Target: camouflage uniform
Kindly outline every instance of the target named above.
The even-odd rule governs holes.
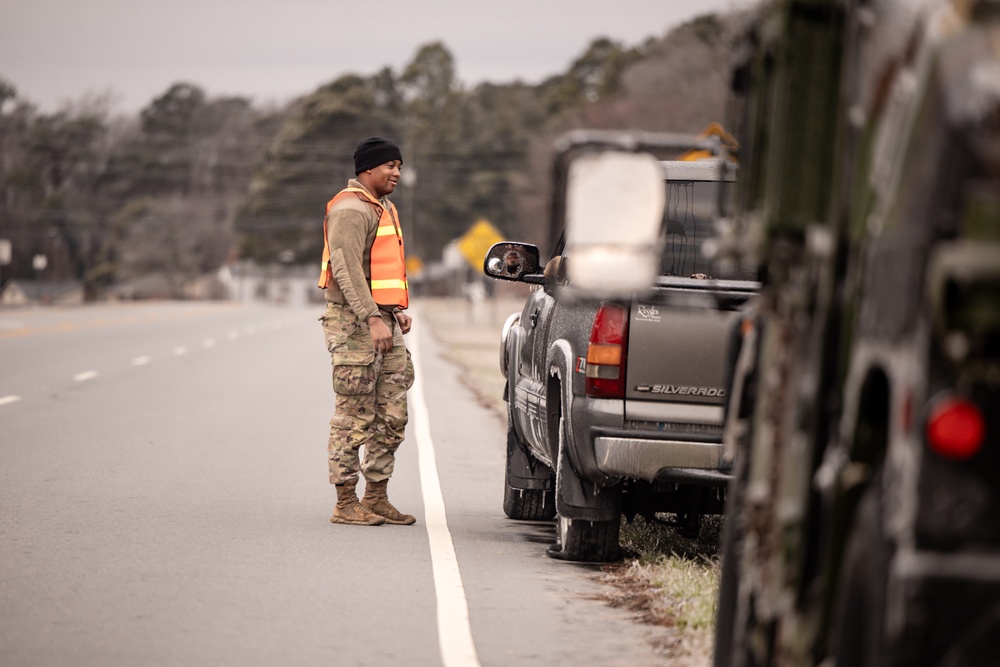
[[[331,420],[328,446],[330,482],[334,484],[356,481],[360,469],[368,482],[378,482],[389,479],[393,473],[396,450],[403,439],[408,418],[406,393],[414,379],[413,365],[399,326],[392,314],[381,309],[378,313],[393,333],[393,346],[385,355],[375,353],[368,323],[357,317],[348,305],[328,302],[321,321],[333,368],[333,385],[336,398],[335,413]],[[359,461],[359,449],[365,445],[363,461]]]

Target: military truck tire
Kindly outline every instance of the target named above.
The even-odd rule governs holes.
[[[734,643],[738,613],[739,585],[739,568],[743,553],[744,533],[743,519],[740,514],[746,481],[746,465],[743,456],[738,456],[733,477],[728,490],[721,542],[722,564],[720,578],[715,636],[714,667],[728,667],[735,663]]]
[[[837,667],[877,667],[886,663],[883,655],[885,647],[884,622],[886,611],[886,584],[891,556],[891,548],[881,527],[881,475],[876,473],[858,504],[853,529],[847,541],[838,586],[840,596],[836,603],[833,628],[834,632],[831,645]]]

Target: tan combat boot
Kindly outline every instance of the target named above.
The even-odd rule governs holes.
[[[337,503],[330,519],[331,523],[340,523],[358,525],[383,525],[386,520],[382,517],[368,510],[360,504],[356,495],[357,479],[335,486],[337,493]]]
[[[388,524],[409,525],[414,524],[416,520],[414,516],[401,513],[390,503],[387,497],[387,489],[388,479],[380,482],[367,481],[364,496],[360,502],[361,506],[384,518]]]

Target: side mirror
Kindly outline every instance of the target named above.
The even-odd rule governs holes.
[[[539,249],[532,244],[509,242],[501,242],[493,245],[487,253],[484,259],[484,272],[487,276],[499,279],[514,281],[522,280],[526,276],[540,275]],[[525,282],[540,282],[536,281],[525,280]]]
[[[624,296],[636,290],[646,289],[654,283],[659,267],[661,252],[660,230],[665,208],[665,172],[659,160],[650,153],[615,151],[583,153],[569,165],[566,198],[566,255],[573,259],[568,265],[568,278],[574,286],[596,297]]]

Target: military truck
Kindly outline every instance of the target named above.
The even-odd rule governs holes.
[[[715,274],[701,247],[715,236],[713,224],[736,170],[716,144],[692,136],[609,134],[577,131],[561,139],[557,151],[551,256],[542,266],[536,245],[513,242],[498,243],[485,255],[485,275],[538,285],[519,313],[513,313],[503,328],[501,366],[508,409],[507,457],[504,484],[504,510],[509,518],[527,520],[558,519],[558,541],[547,553],[559,559],[600,562],[618,558],[620,517],[672,515],[680,533],[697,538],[703,515],[722,513],[732,464],[722,456],[726,337],[739,310],[757,290],[754,270],[736,267],[726,275]],[[656,241],[639,244],[642,256],[617,263],[628,225],[643,220]],[[710,145],[716,157],[695,161],[654,159],[655,155]],[[624,273],[642,274],[644,289],[617,291],[614,286]],[[589,223],[597,237],[580,244],[580,225]]]
[[[725,530],[715,661],[716,667],[776,665],[996,665],[1000,655],[1000,47],[1000,4],[995,0],[960,2],[785,0],[767,4],[749,31],[745,58],[733,76],[737,114],[728,123],[740,139],[741,170],[734,241],[720,251],[759,260],[763,288],[739,335],[726,428],[726,444],[736,463]]]

